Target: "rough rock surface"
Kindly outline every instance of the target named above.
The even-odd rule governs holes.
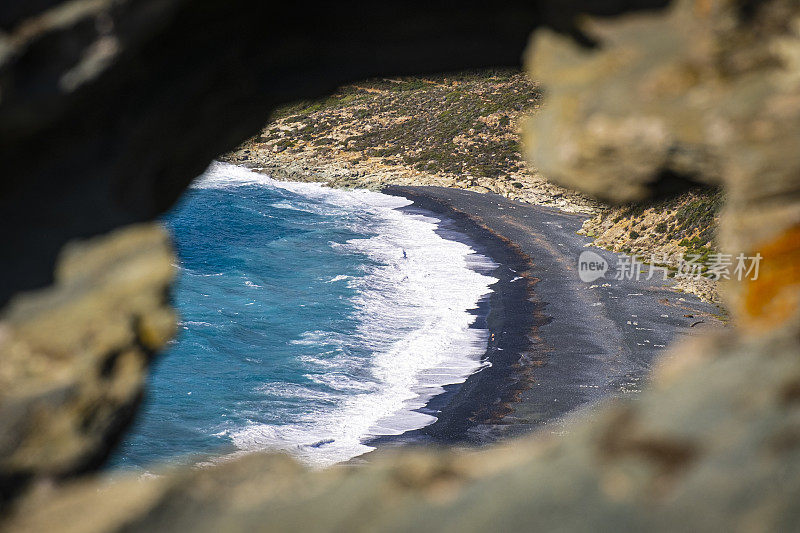
[[[139,531],[159,529],[228,530],[431,529],[453,531],[500,529],[794,531],[800,527],[800,222],[800,96],[800,6],[795,0],[750,1],[678,0],[669,9],[602,20],[587,16],[572,24],[571,9],[615,12],[641,3],[604,1],[537,4],[539,14],[573,37],[538,29],[529,52],[534,75],[544,83],[549,104],[528,130],[530,156],[545,175],[595,195],[615,199],[643,199],[691,182],[722,183],[730,198],[721,222],[723,250],[762,253],[760,279],[725,288],[735,327],[730,333],[676,346],[653,381],[655,386],[635,403],[611,405],[569,422],[563,436],[545,440],[531,438],[475,453],[451,451],[405,453],[364,466],[309,473],[287,459],[252,456],[203,470],[171,472],[153,480],[85,478],[52,486],[40,483],[14,502],[1,527],[15,531]],[[312,90],[299,80],[335,84],[383,65],[403,69],[440,67],[451,51],[435,43],[452,42],[460,57],[506,58],[485,32],[486,12],[440,13],[442,20],[474,21],[476,31],[423,40],[416,56],[376,50],[353,55],[363,41],[333,49],[331,55],[361,68],[339,72],[337,61],[314,70],[305,62],[321,49],[296,40],[280,47],[298,26],[278,25],[275,39],[256,45],[267,14],[246,3],[207,2],[197,9],[174,0],[127,2],[76,1],[60,5],[21,29],[19,19],[57,3],[44,0],[24,8],[0,7],[2,27],[15,29],[1,43],[0,155],[8,163],[2,208],[23,235],[10,243],[13,290],[43,283],[61,243],[84,232],[96,233],[157,212],[171,200],[205,161],[196,156],[229,148],[255,131],[265,101],[253,95],[266,86],[282,92]],[[112,324],[85,338],[96,324],[80,311],[81,290],[51,306],[21,298],[9,308],[4,342],[38,347],[54,362],[40,374],[46,385],[64,375],[81,383],[72,396],[109,409],[99,425],[74,424],[77,403],[49,395],[40,416],[53,418],[37,433],[26,433],[27,417],[13,418],[15,404],[3,396],[2,468],[53,477],[88,466],[108,446],[109,420],[130,410],[131,377],[141,375],[138,355],[118,359],[137,370],[111,387],[90,377],[103,346],[145,352],[136,346],[158,345],[161,335],[134,336],[115,328],[118,305],[128,317],[154,307],[155,333],[169,330],[157,294],[165,284],[165,271],[95,316]],[[119,28],[135,29],[115,56],[111,45],[94,44],[106,10]],[[3,383],[14,382],[18,399],[37,391],[24,380],[26,364],[9,366],[3,348]],[[55,222],[62,220],[42,253],[20,243]],[[40,312],[59,335],[25,329],[25,317]],[[62,207],[38,222],[20,212],[42,204]],[[363,20],[324,12],[351,34]],[[69,446],[83,439],[78,461],[68,460],[55,435]],[[137,93],[144,81],[164,76],[161,92]],[[43,199],[32,195],[59,178],[68,182]],[[55,60],[44,52],[61,38],[71,43]],[[429,36],[439,33],[395,17],[392,22]],[[172,36],[160,32],[177,18],[190,24]],[[53,153],[40,158],[44,132],[50,132]],[[58,351],[68,340],[89,339],[79,350]],[[134,257],[153,244],[155,237],[132,247]],[[120,98],[118,114],[105,114],[113,97]],[[64,266],[65,284],[83,276]],[[84,226],[66,216],[85,209]],[[272,76],[252,66],[273,64]],[[331,35],[322,33],[315,44],[330,42]],[[69,311],[52,318],[57,304]],[[387,30],[376,15],[375,32]],[[96,274],[86,289],[106,279]],[[92,87],[79,95],[69,87]],[[225,43],[216,52],[208,43]]]
[[[175,316],[166,295],[173,276],[171,245],[165,231],[155,224],[144,224],[115,231],[110,235],[67,246],[58,262],[54,286],[13,299],[0,316],[0,352],[3,356],[0,371],[0,496],[8,497],[31,481],[63,477],[95,468],[104,460],[132,418],[139,403],[151,356],[174,334]]]
[[[800,66],[800,6],[794,0],[773,0],[756,4],[744,2],[675,1],[662,15],[634,14],[612,22],[586,18],[580,29],[599,43],[597,48],[585,48],[546,29],[536,32],[527,57],[532,74],[548,88],[548,104],[527,127],[527,153],[549,179],[615,201],[634,201],[658,196],[692,182],[724,185],[726,200],[719,237],[723,251],[751,253],[768,246],[773,252],[772,266],[786,279],[750,284],[732,284],[728,292],[734,312],[743,311],[741,318],[768,327],[771,321],[752,316],[753,306],[742,306],[747,292],[757,291],[752,300],[779,298],[781,304],[772,308],[776,326],[798,311],[797,270],[791,263],[797,255],[796,235],[800,226],[800,154],[796,147],[800,132],[800,99],[798,95],[798,70]],[[770,287],[765,294],[759,291],[766,283]]]
[[[800,490],[800,347],[795,340],[762,339],[748,342],[722,338],[698,340],[696,346],[682,346],[672,361],[657,374],[653,389],[635,404],[611,406],[568,424],[564,438],[520,440],[480,452],[414,452],[384,456],[368,466],[308,472],[287,458],[255,455],[207,469],[164,473],[162,477],[142,479],[133,476],[115,482],[83,480],[58,491],[42,490],[22,502],[8,526],[10,531],[51,531],[54,524],[64,531],[358,531],[516,531],[537,530],[596,531],[601,528],[622,531],[793,531],[800,521],[797,499]]]

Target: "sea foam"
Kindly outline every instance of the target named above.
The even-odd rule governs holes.
[[[440,236],[440,219],[400,209],[413,204],[407,199],[366,190],[337,190],[313,183],[278,182],[265,175],[228,164],[214,163],[194,186],[201,188],[226,188],[244,185],[257,185],[290,191],[308,200],[272,206],[321,214],[348,213],[350,223],[360,228],[367,224],[374,236],[329,244],[345,253],[360,253],[368,258],[362,277],[335,276],[331,281],[344,281],[355,290],[353,318],[357,324],[354,334],[345,335],[324,331],[307,331],[292,343],[313,346],[323,344],[342,347],[332,356],[304,356],[310,367],[321,369],[305,376],[309,381],[336,392],[329,407],[283,425],[252,423],[226,431],[235,446],[244,452],[269,449],[285,450],[312,465],[324,466],[343,461],[374,449],[366,443],[375,436],[399,434],[431,424],[436,417],[418,411],[446,385],[460,383],[487,363],[481,362],[487,346],[487,331],[472,327],[476,317],[472,312],[489,293],[496,279],[487,274],[497,266],[466,244]],[[353,346],[371,353],[366,367],[354,372],[336,371],[348,366],[347,356]],[[268,384],[259,389],[265,394],[313,394],[297,385]]]

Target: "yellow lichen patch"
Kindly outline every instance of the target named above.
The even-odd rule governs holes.
[[[776,239],[761,247],[758,251],[762,257],[758,278],[746,282],[741,309],[742,325],[748,329],[756,329],[762,332],[772,330],[783,325],[796,314],[800,305],[800,223],[783,233]]]

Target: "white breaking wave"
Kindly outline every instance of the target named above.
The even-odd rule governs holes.
[[[295,343],[314,345],[325,343],[357,344],[372,353],[368,379],[356,379],[344,373],[324,369],[331,360],[319,360],[320,372],[305,376],[311,380],[341,392],[334,407],[307,416],[288,425],[253,424],[226,432],[236,446],[243,451],[278,449],[287,451],[312,465],[325,466],[346,460],[372,450],[365,442],[374,436],[398,434],[423,427],[435,421],[435,417],[414,411],[422,407],[446,385],[460,383],[485,365],[481,360],[486,350],[488,331],[471,327],[476,317],[470,313],[491,291],[490,286],[498,280],[485,274],[498,266],[462,242],[448,240],[437,234],[439,219],[403,212],[398,209],[413,204],[407,199],[365,190],[343,191],[312,183],[277,182],[267,176],[228,164],[213,163],[195,187],[220,188],[243,185],[259,185],[287,190],[310,200],[301,209],[359,214],[369,220],[369,228],[376,236],[331,245],[347,253],[363,253],[372,261],[365,266],[365,275],[346,281],[357,292],[352,302],[356,310],[353,317],[358,325],[356,335],[337,339],[329,332],[309,332]],[[302,387],[288,384],[279,391],[306,394]],[[265,394],[274,393],[276,384],[263,388]],[[346,276],[336,276],[330,282],[344,280]],[[296,208],[288,203],[279,207]]]

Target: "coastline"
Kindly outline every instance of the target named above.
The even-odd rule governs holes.
[[[343,462],[357,464],[383,449],[409,445],[446,445],[479,446],[549,427],[560,432],[563,418],[607,397],[638,394],[655,360],[672,340],[683,334],[691,334],[707,326],[721,327],[721,322],[714,317],[716,307],[691,296],[674,293],[674,283],[626,282],[617,287],[599,283],[587,284],[578,280],[576,265],[578,253],[591,244],[591,238],[578,233],[588,215],[564,212],[553,208],[510,200],[499,195],[445,187],[388,185],[380,192],[414,202],[397,210],[439,217],[436,232],[444,239],[462,242],[498,265],[491,271],[481,271],[496,278],[490,293],[479,302],[472,327],[488,331],[488,344],[480,361],[489,362],[460,383],[443,386],[444,391],[417,404],[425,406],[410,409],[437,418],[431,424],[401,433],[377,436],[361,442],[374,449]],[[592,248],[610,259],[613,252]],[[692,329],[701,316],[703,325]]]
[[[486,69],[413,78],[377,78],[342,87],[330,97],[313,102],[299,102],[281,107],[262,131],[223,157],[229,162],[250,167],[260,167],[277,179],[325,182],[334,187],[380,189],[385,185],[433,185],[463,188],[479,192],[494,192],[522,201],[551,205],[566,210],[596,213],[602,206],[586,196],[551,183],[524,159],[519,149],[522,119],[540,109],[543,94],[539,85],[518,69]]]
[[[448,188],[387,186],[381,192],[412,199],[416,206],[447,218],[462,232],[478,243],[479,251],[500,265],[492,275],[501,279],[494,288],[486,323],[491,335],[485,358],[493,363],[430,401],[427,408],[438,420],[426,427],[396,436],[380,437],[367,442],[378,449],[355,460],[359,461],[382,449],[411,444],[458,444],[474,447],[549,427],[558,432],[565,417],[606,398],[638,394],[658,358],[673,340],[709,328],[725,327],[717,317],[717,307],[694,296],[676,292],[673,281],[624,280],[612,283],[583,283],[578,279],[576,266],[578,253],[591,244],[591,238],[577,234],[587,216],[546,207],[515,202],[497,195]],[[614,253],[594,247],[590,248],[611,261]]]
[[[464,382],[445,387],[445,392],[433,397],[421,411],[437,418],[432,424],[397,435],[378,436],[365,443],[378,449],[358,457],[363,458],[384,448],[412,444],[429,444],[436,445],[465,443],[473,445],[485,444],[496,439],[474,429],[499,425],[511,409],[510,404],[518,393],[529,386],[517,367],[520,359],[531,352],[537,328],[545,321],[534,299],[533,286],[537,280],[529,276],[531,265],[529,258],[511,243],[492,232],[489,228],[480,226],[465,212],[425,195],[387,188],[380,192],[407,198],[415,203],[406,209],[420,209],[428,213],[441,217],[441,232],[448,238],[459,238],[449,232],[450,227],[469,240],[465,242],[498,265],[490,274],[498,279],[488,297],[475,312],[477,318],[473,327],[488,329],[489,339],[483,360],[491,363],[468,377]]]

